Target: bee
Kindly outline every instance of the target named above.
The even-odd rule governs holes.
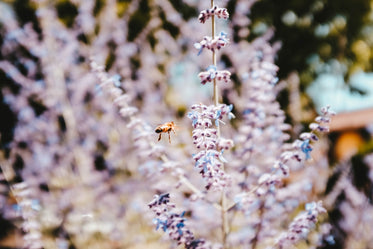
[[[155,132],[158,133],[159,133],[158,141],[162,140],[161,139],[162,133],[166,133],[167,131],[169,138],[169,143],[171,143],[171,141],[170,132],[173,131],[175,135],[176,134],[175,129],[176,127],[173,121],[171,121],[158,126],[155,128]]]

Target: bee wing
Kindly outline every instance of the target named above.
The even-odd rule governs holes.
[[[183,127],[179,126],[178,124],[174,123],[174,129],[177,131],[184,130]]]

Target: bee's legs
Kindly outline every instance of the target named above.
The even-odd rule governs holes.
[[[169,143],[171,143],[170,132],[171,131],[168,131],[169,139]]]
[[[160,132],[158,140],[159,142],[161,139],[162,132],[161,134]]]

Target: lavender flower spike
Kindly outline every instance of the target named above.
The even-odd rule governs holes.
[[[316,203],[315,202],[307,203],[305,207],[306,211],[298,215],[290,225],[288,232],[282,235],[279,239],[277,243],[280,249],[284,248],[288,248],[295,243],[306,236],[310,230],[315,224],[317,221],[317,216],[321,213],[326,213],[326,210],[322,206],[322,202],[320,201]]]
[[[157,231],[160,227],[164,232],[167,232],[171,239],[176,240],[178,245],[183,244],[188,249],[215,249],[222,248],[218,245],[214,245],[202,239],[195,239],[193,233],[188,229],[184,223],[186,219],[184,217],[185,212],[178,214],[170,211],[176,206],[172,203],[170,203],[170,197],[169,193],[159,195],[155,195],[153,200],[148,204],[149,208],[155,213],[156,217],[154,221]]]
[[[192,135],[194,143],[197,149],[201,150],[192,157],[195,161],[195,166],[206,182],[206,189],[220,190],[229,185],[231,181],[230,176],[225,173],[223,169],[223,163],[227,162],[222,155],[224,149],[229,149],[233,147],[233,141],[231,140],[218,137],[216,128],[212,128],[213,120],[215,121],[215,125],[218,125],[222,120],[224,116],[230,117],[233,105],[229,106],[222,104],[218,106],[213,106],[215,105],[208,106],[201,104],[191,106],[192,111],[187,116],[192,120],[192,124],[194,128]],[[221,149],[221,152],[217,151]]]

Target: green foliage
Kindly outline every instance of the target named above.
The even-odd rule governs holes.
[[[154,32],[149,32],[149,34],[147,36],[147,40],[148,40],[150,45],[153,50],[154,50],[156,43],[157,45],[157,40],[154,35]]]
[[[128,24],[129,29],[128,34],[128,41],[134,41],[136,38],[146,26],[150,20],[150,9],[149,4],[147,0],[141,0],[139,4],[139,8],[137,10],[131,17]]]
[[[131,1],[129,0],[118,0],[117,3],[117,13],[119,17],[122,17],[125,12],[128,8],[130,4]]]
[[[190,6],[182,1],[183,0],[172,0],[170,2],[176,10],[180,11],[179,12],[182,16],[184,20],[188,20],[191,18],[198,16],[198,12],[197,11],[194,7]]]
[[[95,3],[95,5],[93,11],[94,16],[96,17],[100,12],[103,8],[105,4],[105,0],[96,0]]]
[[[179,28],[172,23],[168,21],[167,20],[166,16],[163,10],[160,9],[160,13],[159,15],[161,19],[163,24],[162,27],[163,29],[168,31],[173,38],[175,38],[179,35],[180,31]]]
[[[109,49],[109,53],[106,59],[105,64],[105,69],[108,70],[112,67],[115,62],[116,58],[115,51],[117,46],[115,42],[111,41],[108,44]]]
[[[369,62],[373,59],[369,47],[371,44],[367,43],[368,37],[364,37],[362,33],[363,29],[370,26],[372,22],[368,17],[371,10],[370,5],[370,0],[359,0],[355,1],[343,0],[323,0],[301,1],[293,0],[287,1],[263,0],[258,2],[253,6],[250,16],[252,23],[250,26],[251,33],[247,38],[251,40],[264,32],[269,27],[275,27],[275,33],[273,40],[282,42],[282,48],[279,53],[277,63],[280,68],[279,77],[285,77],[292,71],[297,71],[301,74],[301,82],[307,84],[315,78],[317,72],[312,69],[312,65],[309,61],[311,57],[316,55],[320,58],[322,63],[327,63],[331,60],[335,59],[348,68],[347,76],[357,69],[368,70],[372,69]]]
[[[15,0],[13,3],[13,7],[19,22],[21,26],[22,26],[27,23],[31,22],[33,24],[33,28],[38,32],[40,33],[41,31],[40,26],[39,26],[35,12],[35,6],[28,0]]]
[[[61,1],[56,4],[56,7],[58,15],[58,16],[64,23],[67,27],[72,27],[74,23],[75,19],[78,14],[78,12],[77,8],[74,4],[69,1]]]

